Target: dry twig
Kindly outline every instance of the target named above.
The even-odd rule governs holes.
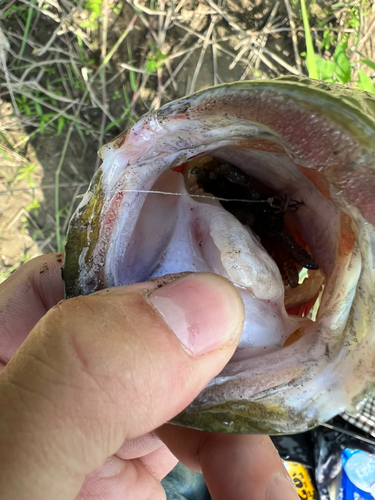
[[[294,14],[291,7],[290,2],[289,0],[284,0],[285,5],[287,12],[289,20],[289,22],[292,32],[292,39],[295,58],[297,69],[301,77],[302,76],[303,76],[301,59],[298,48],[297,32],[294,20]]]

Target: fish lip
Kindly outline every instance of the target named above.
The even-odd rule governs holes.
[[[368,162],[368,157],[365,155],[373,154],[372,149],[373,150],[369,137],[373,140],[374,136],[374,124],[373,120],[367,119],[364,117],[363,113],[359,112],[352,103],[346,103],[342,106],[344,109],[339,110],[339,114],[347,119],[348,113],[347,115],[348,108],[353,120],[350,124],[353,137],[360,142],[359,149],[363,148],[364,152],[360,153],[356,152],[354,156],[353,164],[355,169],[360,162],[364,163]],[[314,96],[319,95],[321,98],[324,94],[324,99],[330,103],[330,109],[331,115],[335,109],[336,101],[329,96],[328,96],[318,89],[315,89],[315,93],[306,94],[304,87],[298,84],[298,92],[302,92],[298,96],[301,100],[306,99],[313,104]],[[159,119],[156,114],[156,118],[163,127],[168,123],[174,120],[173,119],[181,114],[178,108],[178,103],[173,106],[166,111],[165,106],[162,114],[167,116],[161,116],[159,113]],[[335,165],[331,157],[327,157],[318,168],[321,171],[328,174],[332,174],[332,179],[337,173]],[[360,233],[362,240],[366,239],[366,229],[362,226],[363,217],[368,217],[368,213],[367,213],[361,209],[358,213],[353,213],[357,211],[351,207],[350,207],[355,219],[358,223],[360,227]],[[306,425],[310,425],[311,422],[318,422],[319,420],[316,415],[310,413],[309,415],[303,414],[303,410],[299,410],[296,414],[300,417],[303,416],[302,420]],[[139,167],[142,160],[147,159],[147,155],[150,154],[150,150],[145,150],[143,153],[134,164]],[[130,132],[125,138],[117,150],[120,152],[125,145],[132,141]],[[289,92],[289,95],[295,96],[294,90],[289,83],[283,82],[283,89]],[[76,294],[78,290],[82,290],[86,283],[84,278],[82,275],[80,283],[71,293]],[[265,84],[261,82],[259,83],[251,84],[255,87],[269,90],[273,84]],[[104,199],[108,194],[108,185],[103,185],[103,182],[101,186],[102,189],[98,196],[103,196]],[[291,430],[284,419],[279,425],[277,432],[282,432],[283,429],[287,428]],[[261,396],[265,400],[272,400],[272,395],[265,393]],[[187,113],[190,115],[189,120],[192,120],[192,108],[194,107],[190,101],[190,106]],[[191,148],[185,148],[185,151],[180,150],[181,156],[188,154]],[[290,152],[293,156],[297,154],[297,157],[300,153],[291,147]],[[94,286],[106,285],[105,281],[101,282],[99,278],[97,282]],[[81,250],[81,255],[83,262],[83,266],[88,264]],[[109,150],[103,150],[103,155],[105,162]],[[345,210],[347,208],[347,204],[340,204],[340,200],[338,201],[340,207]],[[361,280],[362,285],[365,284],[368,288],[368,284],[362,275]],[[368,331],[371,322],[369,319],[364,330]],[[345,185],[341,192],[344,197],[348,194],[345,191]],[[199,94],[195,94],[194,99],[204,94],[204,92]],[[282,398],[278,399],[280,405],[284,404]],[[236,88],[234,87],[223,87],[222,85],[221,89],[224,90],[227,88]],[[352,323],[355,324],[355,318],[351,318]],[[354,350],[347,349],[349,354]],[[292,424],[297,426],[296,419],[292,420],[296,423]],[[287,147],[291,145],[286,140]],[[276,389],[282,392],[280,386]],[[363,137],[359,137],[364,130]],[[240,84],[243,86],[246,88],[246,84]],[[278,89],[281,91],[282,89],[279,85]],[[88,248],[86,255],[88,254],[90,249]],[[271,414],[269,409],[267,415]],[[308,166],[309,161],[304,165]],[[338,188],[343,187],[338,184]],[[312,349],[317,348],[314,345]],[[362,253],[359,249],[358,253]],[[251,415],[249,415],[249,419],[251,419]],[[330,158],[332,161],[330,165]],[[101,209],[104,205],[103,202]],[[210,90],[206,92],[208,94]],[[180,160],[174,160],[177,162]],[[115,182],[115,177],[113,179]],[[353,390],[351,392],[353,395]],[[259,406],[259,401],[257,403]]]

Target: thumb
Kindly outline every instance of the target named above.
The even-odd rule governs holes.
[[[187,406],[231,358],[240,337],[244,320],[244,310],[241,298],[230,282],[216,275],[204,273],[188,275],[164,286],[155,282],[110,289],[60,302],[41,319],[0,375],[0,498],[37,499],[43,491],[43,498],[65,499],[74,497],[78,492],[86,475],[101,465],[106,458],[117,451],[125,439],[135,438],[152,430],[169,420]]]

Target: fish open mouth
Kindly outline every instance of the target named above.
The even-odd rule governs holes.
[[[202,154],[163,172],[145,195],[144,201],[117,275],[118,283],[123,284],[145,281],[151,278],[188,272],[214,272],[231,280],[238,288],[245,302],[246,322],[241,341],[232,361],[250,359],[283,349],[310,332],[312,322],[317,319],[324,286],[328,283],[335,269],[340,237],[344,237],[353,248],[355,237],[355,226],[349,215],[342,213],[316,186],[313,181],[324,186],[325,179],[316,172],[295,164],[280,145],[268,139],[245,145],[237,144]],[[341,235],[343,218],[347,234]]]
[[[361,122],[362,140],[354,129],[353,121],[362,119],[353,111],[346,127],[347,109],[323,92],[314,91],[307,97],[288,87],[274,90],[271,84],[244,83],[242,87],[224,87],[210,90],[171,104],[141,119],[129,132],[122,134],[100,152],[104,161],[72,220],[69,231],[64,276],[68,296],[91,292],[106,287],[145,281],[152,278],[189,272],[214,272],[232,280],[244,300],[246,318],[243,333],[237,351],[224,369],[177,419],[180,424],[215,431],[286,433],[301,431],[327,420],[350,406],[358,407],[373,369],[374,303],[370,291],[374,285],[374,270],[371,246],[375,244],[372,214],[367,202],[374,192],[373,177],[369,186],[357,172],[373,160],[373,150],[368,145],[366,124]],[[361,181],[362,199],[354,194]]]
[[[159,189],[170,187],[177,172],[183,175],[186,192],[173,191],[170,195],[179,194],[183,196],[188,193],[192,200],[209,204],[214,207],[223,208],[240,222],[243,228],[237,227],[239,231],[246,230],[249,234],[245,248],[245,255],[241,255],[241,249],[229,244],[227,248],[235,254],[238,267],[242,267],[240,260],[249,261],[251,268],[247,265],[246,277],[235,277],[236,284],[249,288],[256,297],[264,299],[272,297],[272,276],[279,282],[277,270],[263,257],[263,264],[257,265],[263,248],[274,261],[281,275],[284,287],[284,304],[288,314],[315,319],[318,311],[320,296],[324,286],[324,275],[319,268],[318,264],[309,251],[308,246],[302,235],[300,224],[295,213],[304,206],[304,202],[292,199],[287,191],[278,192],[275,188],[278,184],[277,178],[272,180],[265,178],[262,182],[251,176],[251,162],[245,171],[222,159],[208,156],[201,156],[174,168],[172,172],[163,173],[156,183]],[[211,260],[201,248],[206,238],[200,219],[191,214],[194,228],[189,232],[195,236],[199,248],[194,249],[196,258]],[[262,265],[267,268],[263,270],[263,278],[256,274],[261,270]],[[221,268],[222,273],[229,277],[228,270]],[[194,213],[194,206],[190,206],[190,211]],[[240,247],[244,245],[239,236]],[[169,191],[163,191],[167,196]]]

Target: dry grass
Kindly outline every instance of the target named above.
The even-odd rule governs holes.
[[[305,50],[303,27],[297,0],[226,0],[182,0],[178,1],[152,0],[79,0],[2,0],[0,4],[0,98],[3,108],[0,131],[0,280],[4,278],[23,261],[41,252],[63,249],[67,224],[76,205],[76,197],[87,189],[89,179],[100,164],[94,153],[101,145],[132,124],[145,112],[157,108],[168,101],[211,85],[238,80],[276,77],[283,74],[308,75],[301,53]],[[321,51],[323,35],[326,29],[338,40],[347,35],[352,43],[351,61],[353,65],[367,51],[372,51],[372,38],[375,22],[373,2],[358,0],[339,3],[316,1],[310,12],[311,31],[317,51]],[[350,21],[356,11],[358,25]]]

